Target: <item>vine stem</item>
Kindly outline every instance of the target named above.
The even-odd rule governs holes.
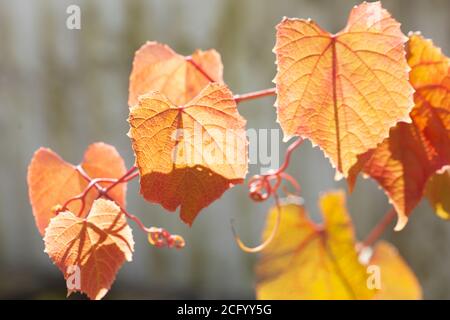
[[[136,216],[129,212],[108,194],[113,188],[120,184],[125,183],[137,177],[139,173],[136,166],[132,166],[126,173],[117,179],[107,178],[98,178],[92,179],[80,165],[75,168],[88,183],[85,189],[79,194],[67,200],[64,205],[57,209],[56,212],[57,213],[67,210],[68,205],[73,201],[80,200],[81,204],[79,215],[80,217],[84,210],[86,203],[86,197],[91,189],[95,187],[98,193],[98,198],[103,197],[115,202],[115,204],[119,207],[121,212],[129,219],[136,223],[140,229],[148,235],[148,241],[153,245],[157,247],[182,248],[185,246],[185,240],[179,235],[169,233],[166,229],[155,227],[146,227],[142,221]],[[102,187],[99,183],[110,183],[110,185],[106,187]]]
[[[276,88],[268,88],[270,89],[266,89],[252,92],[244,94],[238,94],[233,96],[234,99],[236,103],[239,103],[245,101],[261,98],[268,96],[271,96],[276,95]]]
[[[59,210],[62,211],[67,210],[69,204],[74,201],[79,200],[81,201],[81,206],[79,212],[79,216],[83,213],[85,206],[85,199],[90,190],[94,187],[96,187],[97,183],[103,182],[112,183],[116,182],[116,180],[115,179],[103,178],[96,178],[98,179],[93,179],[89,181],[88,185],[80,194],[69,199],[65,202]]]
[[[123,176],[119,178],[113,183],[111,185],[104,189],[104,192],[100,192],[99,190],[99,194],[98,198],[99,198],[105,194],[106,194],[113,188],[119,184],[127,182],[138,176],[138,172],[134,172],[138,169],[137,168],[136,166],[132,166]]]
[[[146,227],[142,221],[138,217],[133,214],[129,212],[123,207],[119,203],[118,205],[122,213],[124,213],[126,217],[135,222],[139,227],[143,231],[148,234],[148,239],[151,244],[157,247],[162,247],[166,245],[167,247],[180,249],[185,246],[185,242],[184,238],[178,235],[169,233],[166,229],[162,228],[152,227]]]
[[[386,229],[392,222],[396,216],[396,212],[394,208],[389,209],[386,213],[378,223],[371,231],[362,244],[363,247],[368,247],[373,245],[379,238],[384,232]]]
[[[276,88],[269,88],[267,89],[251,92],[244,94],[238,94],[233,96],[233,98],[237,104],[241,102],[255,99],[262,98],[267,96],[271,96],[276,95]],[[217,80],[213,79],[206,71],[202,66],[193,60],[192,56],[186,56],[185,59],[188,62],[193,66],[210,82],[217,82]]]

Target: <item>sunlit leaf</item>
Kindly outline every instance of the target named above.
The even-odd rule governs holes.
[[[360,160],[351,171],[349,182],[351,189],[355,181],[356,174],[361,170],[368,176],[376,180],[384,190],[398,213],[397,231],[402,229],[407,222],[409,215],[423,197],[426,184],[429,178],[438,170],[450,163],[450,61],[430,40],[426,40],[418,34],[411,34],[408,46],[408,62],[412,69],[410,73],[410,80],[416,90],[414,96],[415,106],[411,113],[412,124],[400,123],[390,131],[390,136],[378,148],[360,156]]]
[[[149,201],[159,203],[168,210],[173,211],[180,205],[181,220],[191,225],[200,210],[218,198],[230,187],[234,184],[242,182],[247,172],[248,163],[247,156],[247,142],[245,128],[246,121],[239,115],[233,96],[225,85],[214,83],[208,85],[200,94],[187,104],[182,106],[175,105],[162,94],[156,92],[140,97],[138,104],[130,109],[129,123],[131,140],[141,178],[141,194]]]
[[[195,97],[210,81],[208,77],[216,82],[223,82],[222,76],[223,68],[220,56],[216,51],[212,49],[207,51],[196,50],[192,55],[192,61],[198,65],[207,75],[202,74],[198,69],[183,56],[176,53],[166,45],[155,42],[147,42],[136,52],[130,77],[129,90],[129,99],[128,103],[130,107],[138,104],[138,96],[154,91],[158,91],[165,95],[173,104],[180,105],[185,104]]]
[[[284,19],[277,27],[276,44],[274,50],[277,58],[278,70],[275,80],[278,95],[276,104],[278,117],[286,140],[294,136],[309,138],[313,144],[319,146],[337,170],[337,174],[347,177],[349,169],[357,162],[357,156],[375,147],[388,136],[390,128],[400,121],[410,122],[408,115],[413,105],[413,90],[408,81],[408,67],[405,57],[404,43],[407,39],[400,30],[400,26],[378,2],[370,3],[365,2],[351,10],[346,28],[336,34],[332,34],[319,27],[314,21],[299,19]]]
[[[324,225],[314,223],[307,215],[304,208],[296,204],[287,204],[282,207],[281,222],[277,235],[267,249],[263,251],[262,256],[257,266],[257,298],[262,299],[371,299],[375,293],[366,286],[367,273],[366,269],[359,261],[355,247],[356,243],[353,229],[350,218],[345,208],[345,201],[343,192],[335,192],[323,196],[320,201],[320,206],[323,213]],[[266,237],[275,223],[276,207],[269,214],[264,236]]]
[[[392,246],[384,242],[377,243],[372,254],[371,248],[364,248],[362,251],[371,253],[368,257],[358,251],[360,246],[356,242],[352,222],[345,206],[345,200],[343,192],[333,192],[321,196],[320,207],[323,214],[323,223],[319,224],[309,218],[303,206],[291,203],[281,205],[281,222],[276,237],[263,252],[256,269],[257,279],[256,291],[258,299],[416,299],[421,297],[421,289],[414,274]],[[269,214],[263,237],[269,236],[276,219],[276,207]],[[378,277],[375,282],[372,287],[371,276]],[[370,272],[375,265],[375,273]]]
[[[68,287],[68,294],[77,291],[83,292],[91,299],[100,299],[107,293],[115,279],[116,274],[125,261],[131,261],[134,244],[131,230],[123,214],[114,202],[102,199],[94,200],[91,210],[86,218],[79,218],[70,211],[62,212],[52,218],[45,232],[45,251],[62,272],[66,280],[71,276],[77,276],[75,268],[79,268],[79,280],[67,281],[75,287]]]
[[[69,199],[79,194],[87,187],[88,183],[77,170],[75,166],[66,162],[53,151],[46,148],[41,148],[35,152],[28,168],[28,177],[27,177],[29,196],[37,226],[42,236],[50,220],[55,214],[52,209],[57,205],[62,205]],[[80,165],[91,178],[118,178],[126,172],[126,168],[122,158],[114,147],[103,143],[96,143],[89,146],[84,155],[83,161]],[[122,184],[112,189],[109,194],[114,200],[118,201],[121,205],[125,205],[126,184]],[[81,216],[85,216],[89,211],[93,201],[97,198],[98,192],[93,188],[88,194],[86,198],[86,205]],[[77,213],[81,209],[79,200],[69,203],[68,209],[72,212]],[[107,183],[99,183],[103,186],[107,186]]]

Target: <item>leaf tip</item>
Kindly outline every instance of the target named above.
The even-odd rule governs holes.
[[[346,176],[343,173],[336,169],[335,175],[334,178],[335,181],[339,181],[343,179]]]
[[[408,217],[403,215],[399,215],[398,218],[397,222],[394,228],[394,231],[398,231],[396,232],[403,230],[406,225],[408,221]]]
[[[99,291],[94,298],[94,300],[100,300],[107,294],[108,290],[107,288],[103,288],[99,290]]]

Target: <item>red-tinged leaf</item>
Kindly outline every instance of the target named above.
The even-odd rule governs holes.
[[[155,92],[141,97],[138,104],[129,110],[130,136],[141,178],[141,194],[149,201],[158,203],[168,210],[173,211],[180,205],[181,220],[191,225],[200,210],[218,198],[232,185],[243,181],[248,167],[245,125],[246,121],[239,115],[233,96],[225,85],[214,83],[208,85],[199,95],[187,104],[180,107],[173,104],[163,94]]]
[[[164,94],[173,104],[180,105],[185,104],[195,97],[212,79],[216,82],[222,83],[223,68],[220,56],[216,51],[212,49],[207,51],[196,50],[191,57],[193,63],[189,62],[187,58],[174,52],[171,48],[166,45],[155,42],[147,42],[136,52],[130,77],[129,90],[129,99],[128,103],[130,107],[138,104],[138,96],[154,91],[158,91]],[[193,64],[197,64],[206,74],[204,74]]]
[[[87,187],[88,183],[82,176],[74,165],[66,162],[50,149],[40,148],[34,155],[29,165],[27,178],[30,201],[37,226],[42,236],[50,220],[55,214],[52,209],[57,205],[62,205],[69,199],[79,194]],[[123,160],[115,148],[109,145],[102,143],[96,143],[89,146],[85,153],[83,161],[80,165],[91,178],[118,178],[126,172],[126,168]],[[125,204],[126,185],[122,184],[113,188],[109,194],[112,198],[124,206]],[[86,198],[86,205],[81,216],[85,216],[89,211],[93,201],[97,198],[98,192],[93,188],[88,194]],[[69,204],[68,209],[72,212],[78,213],[81,208],[79,201],[74,201]],[[102,187],[108,184],[101,183]]]
[[[86,218],[79,218],[70,211],[62,212],[52,218],[45,232],[45,251],[62,272],[66,280],[70,277],[74,268],[79,268],[79,280],[80,288],[67,287],[69,296],[74,291],[84,292],[90,299],[101,299],[107,293],[115,279],[117,272],[125,261],[131,261],[134,248],[134,242],[131,229],[128,224],[124,215],[113,201],[99,199],[94,201],[91,210]]]
[[[322,149],[337,171],[337,176],[347,176],[349,169],[357,162],[357,156],[375,147],[388,136],[390,128],[400,121],[410,122],[408,115],[413,105],[412,88],[408,81],[408,67],[405,57],[404,43],[407,39],[401,32],[399,23],[392,18],[379,2],[361,4],[353,8],[350,14],[347,25],[343,30],[334,35],[322,29],[314,21],[298,19],[284,19],[277,27],[277,38],[274,50],[277,58],[278,70],[275,79],[278,97],[276,102],[278,118],[287,140],[293,136],[308,138]]]
[[[379,147],[360,156],[360,160],[351,171],[349,183],[352,189],[357,175],[360,170],[368,176],[376,180],[386,193],[398,214],[397,230],[403,229],[411,212],[421,200],[428,179],[438,170],[450,163],[450,61],[430,40],[426,40],[418,34],[411,34],[408,46],[408,62],[411,67],[410,80],[416,91],[414,95],[415,106],[411,113],[412,124],[400,123],[390,131],[390,136]]]

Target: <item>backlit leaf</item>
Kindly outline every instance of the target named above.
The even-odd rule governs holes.
[[[68,294],[77,291],[83,292],[91,299],[101,299],[107,293],[115,279],[116,274],[125,261],[131,261],[134,244],[131,230],[124,215],[113,201],[99,199],[95,200],[87,217],[83,218],[78,217],[69,211],[63,212],[52,218],[45,232],[45,251],[62,272],[66,281],[74,272],[74,268],[79,268],[79,288],[76,281],[70,282],[75,287],[68,287]]]
[[[277,27],[276,44],[274,50],[277,59],[278,69],[275,79],[278,97],[276,102],[278,118],[287,140],[293,136],[308,138],[322,149],[337,171],[337,176],[347,176],[349,170],[357,160],[357,156],[376,146],[388,136],[390,128],[400,121],[410,122],[408,114],[413,106],[412,95],[413,91],[408,81],[408,67],[405,57],[404,43],[407,39],[401,32],[399,23],[392,18],[379,2],[361,4],[353,8],[350,14],[347,25],[343,30],[334,35],[322,29],[314,21],[299,19],[284,19]]]
[[[358,255],[355,249],[355,241],[354,232],[350,218],[345,208],[345,201],[343,192],[335,192],[323,196],[320,201],[320,206],[323,213],[324,224],[320,225],[313,222],[307,215],[303,207],[295,204],[289,204],[282,207],[280,226],[276,237],[262,253],[262,257],[257,266],[257,298],[262,299],[371,299],[375,293],[366,287],[367,276],[365,267],[358,260]],[[269,215],[263,237],[267,237],[275,222],[276,208],[274,208]]]
[[[437,215],[443,219],[450,220],[450,168],[441,172],[437,172],[428,180],[426,188],[426,195],[431,205],[435,211]]]
[[[183,56],[176,53],[166,45],[155,42],[147,42],[136,52],[130,77],[129,88],[129,99],[128,103],[130,107],[138,104],[138,97],[143,94],[153,91],[158,91],[165,95],[174,105],[181,105],[185,104],[195,97],[209,82],[209,77],[219,83],[223,82],[222,76],[223,68],[220,56],[214,49],[206,51],[197,50],[192,55],[193,62],[200,66],[206,73],[208,77],[201,73],[198,69]]]
[[[50,149],[45,148],[41,148],[35,152],[28,168],[28,175],[27,180],[30,200],[38,229],[42,236],[50,220],[56,214],[51,210],[57,205],[62,205],[69,199],[79,194],[87,187],[88,183],[76,169],[76,166],[66,162]],[[96,143],[89,146],[84,155],[83,161],[80,165],[91,178],[118,178],[126,172],[126,168],[122,158],[114,147],[103,143]],[[123,206],[125,205],[126,185],[122,184],[112,189],[109,195]],[[98,193],[93,187],[86,197],[86,205],[81,216],[85,216],[89,211],[93,201],[97,198]],[[81,209],[79,200],[69,203],[68,209],[72,212],[77,213]],[[101,183],[102,186],[108,186],[104,183]]]
[[[406,223],[411,212],[420,201],[424,194],[424,190],[429,177],[444,166],[450,164],[450,60],[430,41],[417,34],[411,34],[408,46],[408,62],[412,69],[410,73],[410,80],[416,91],[414,95],[415,106],[411,113],[412,124],[400,123],[390,131],[390,136],[379,147],[360,156],[360,160],[351,171],[349,182],[351,189],[355,181],[356,174],[361,170],[368,176],[376,180],[385,191],[398,214],[397,230],[402,229]]]
[[[268,247],[264,250],[256,268],[257,278],[257,285],[256,290],[258,299],[373,299],[420,298],[420,287],[412,272],[392,246],[383,242],[377,244],[372,255],[365,261],[358,252],[352,222],[345,207],[345,201],[343,192],[333,192],[321,196],[320,207],[323,213],[323,224],[315,223],[310,219],[302,206],[295,204],[284,204],[281,208],[281,222],[277,234]],[[380,271],[380,287],[369,287],[370,277],[369,266],[377,266]],[[276,219],[276,208],[273,208],[269,214],[263,237],[264,239],[270,234]],[[397,278],[393,275],[400,273]]]
[[[246,121],[239,115],[233,96],[225,85],[211,83],[190,102],[182,106],[175,105],[161,93],[153,92],[140,97],[138,104],[130,109],[129,123],[131,140],[141,178],[141,192],[146,200],[160,204],[168,210],[173,211],[180,205],[181,220],[191,225],[200,210],[221,196],[224,191],[234,184],[242,182],[246,174],[248,165],[247,154],[247,142],[245,130]]]

